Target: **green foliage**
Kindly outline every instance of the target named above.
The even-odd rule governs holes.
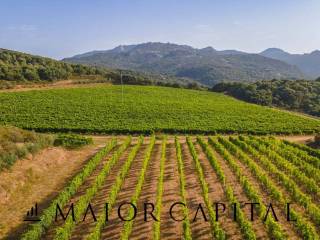
[[[18,127],[40,131],[59,132],[100,133],[139,133],[149,134],[153,132],[178,133],[245,133],[264,134],[273,133],[277,134],[310,133],[320,130],[320,121],[282,111],[272,109],[242,102],[224,95],[210,92],[159,87],[141,86],[124,86],[124,92],[122,100],[122,88],[118,86],[46,90],[5,93],[0,93],[0,123],[13,124]]]
[[[316,196],[314,197],[320,199],[320,189],[317,184],[315,180],[312,179],[312,175],[311,177],[306,176],[305,171],[305,165],[302,170],[302,171],[291,162],[293,160],[288,160],[281,156],[270,147],[265,144],[261,144],[261,142],[267,142],[266,140],[260,141],[254,138],[248,139],[249,138],[244,138],[247,144],[253,147],[265,156],[267,156],[269,160],[271,160],[274,165],[279,169],[286,173],[292,180],[306,192],[310,194]]]
[[[86,137],[80,135],[70,134],[59,134],[55,140],[54,143],[55,146],[62,146],[69,149],[74,149],[79,148],[86,145],[92,144],[93,142],[92,138]]]
[[[320,116],[320,81],[292,80],[273,80],[269,81],[260,81],[252,83],[219,83],[211,89],[216,92],[224,92],[239,99],[250,102],[268,106],[274,106],[291,110],[299,111],[316,116]]]
[[[312,159],[310,162],[310,158],[315,160],[315,158],[311,156],[306,152],[298,148],[285,144],[285,142],[271,137],[267,137],[269,138],[262,138],[264,139],[256,138],[256,140],[262,145],[264,145],[275,151],[278,154],[291,163],[298,167],[301,172],[302,172],[307,176],[314,179],[316,182],[320,182],[320,169],[312,165]]]
[[[11,167],[17,160],[25,157],[29,154],[33,154],[44,148],[49,146],[53,144],[53,137],[47,135],[35,133],[36,132],[27,131],[14,127],[0,127],[0,170],[7,169]]]
[[[70,64],[58,61],[51,59],[27,54],[3,49],[0,49],[0,80],[15,81],[21,82],[22,81],[52,81],[56,80],[67,79],[73,76],[96,75],[102,75],[106,74],[106,71],[95,67],[91,67],[83,65],[75,64]]]
[[[291,142],[284,140],[283,142],[288,145],[292,146],[299,149],[303,151],[309,155],[311,156],[307,156],[304,154],[301,155],[304,157],[304,161],[305,160],[313,165],[318,168],[320,168],[320,150],[312,148],[308,146],[303,144],[299,144]]]

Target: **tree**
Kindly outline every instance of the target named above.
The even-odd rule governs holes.
[[[40,80],[38,73],[35,68],[31,67],[28,67],[23,69],[23,74],[25,79],[31,81],[36,81]]]
[[[319,146],[320,146],[320,134],[319,134],[315,136],[315,144]]]

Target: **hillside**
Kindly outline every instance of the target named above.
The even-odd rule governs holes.
[[[124,86],[123,93],[121,86],[111,86],[103,87],[97,87],[51,90],[38,90],[22,92],[0,93],[0,124],[10,124],[27,129],[34,129],[39,131],[62,132],[105,133],[149,133],[153,131],[171,133],[254,133],[258,134],[275,133],[311,133],[315,131],[320,131],[320,121],[313,119],[296,115],[290,113],[246,103],[221,94],[204,91],[189,90],[159,87],[137,86]]]
[[[75,79],[80,83],[101,82],[108,82],[118,84],[120,83],[120,75],[122,75],[122,82],[126,84],[151,85],[159,85],[178,86],[196,88],[198,87],[195,82],[189,79],[177,78],[164,76],[157,74],[144,73],[128,70],[111,69],[103,67],[94,67],[81,64],[72,64],[43,57],[23,53],[4,49],[0,49],[0,89],[13,87],[15,83],[21,83],[19,84],[41,82],[46,83],[58,80]]]
[[[101,75],[106,73],[100,69],[94,67],[86,66],[78,64],[70,64],[43,57],[32,55],[14,51],[4,49],[0,49],[0,80],[15,81],[52,81],[56,80],[67,79],[71,77],[87,75]]]
[[[120,46],[110,50],[102,51],[95,51],[64,59],[65,62],[78,63],[115,68],[120,68],[164,74],[193,79],[198,81],[203,84],[210,85],[224,80],[233,81],[251,81],[264,79],[283,78],[291,78],[298,79],[304,76],[298,68],[281,61],[269,58],[256,54],[249,54],[233,50],[222,51],[218,51],[210,47],[198,49],[185,45],[181,45],[166,43],[144,43],[136,45]]]
[[[260,53],[260,55],[271,58],[283,61],[289,64],[296,65],[300,69],[302,70],[304,74],[313,78],[316,78],[320,76],[320,51],[318,50],[314,51],[310,53],[300,54],[291,54],[280,49],[274,48],[270,48]]]
[[[253,103],[270,106],[274,106],[291,110],[303,112],[312,115],[320,117],[320,78],[316,81],[312,81],[300,80],[296,81],[284,80],[260,81],[253,83],[221,83],[214,86],[212,90],[216,92],[224,92],[237,98]]]

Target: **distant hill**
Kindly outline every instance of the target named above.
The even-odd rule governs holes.
[[[303,73],[296,67],[281,61],[262,56],[258,54],[250,54],[234,50],[218,51],[211,47],[201,49],[197,49],[186,45],[180,45],[168,43],[143,43],[143,44],[120,46],[110,50],[89,52],[68,58],[62,60],[66,62],[87,64],[97,66],[104,66],[114,68],[120,68],[164,74],[196,80],[203,84],[212,85],[221,81],[252,81],[264,79],[282,78],[299,79],[304,77]]]
[[[176,78],[158,75],[127,70],[111,69],[103,67],[97,67],[80,64],[72,64],[43,57],[0,48],[0,89],[13,87],[15,83],[42,82],[52,82],[52,81],[69,79],[86,80],[90,82],[97,81],[109,81],[113,83],[120,83],[120,75],[122,75],[122,82],[126,84],[151,85],[178,86],[187,86],[191,88],[198,88],[195,82],[188,79]]]
[[[291,54],[280,49],[276,48],[270,48],[260,53],[260,55],[271,58],[283,61],[289,64],[296,65],[305,74],[313,78],[316,78],[320,76],[320,51],[318,50],[314,51],[310,53],[302,54]]]

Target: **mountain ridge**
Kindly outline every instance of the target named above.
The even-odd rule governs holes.
[[[260,53],[260,55],[275,59],[286,62],[286,63],[297,66],[305,74],[313,78],[316,78],[320,76],[320,52],[319,50],[315,50],[309,53],[297,54],[292,54],[281,49],[277,48],[269,48]]]
[[[115,68],[119,68],[149,72],[171,75],[178,77],[189,78],[198,81],[203,84],[210,85],[223,81],[251,81],[276,78],[280,79],[284,78],[295,79],[305,78],[305,76],[297,67],[276,59],[263,56],[260,54],[247,53],[235,50],[224,50],[220,51],[211,47],[207,47],[199,49],[186,45],[180,45],[171,43],[149,42],[147,43],[128,45],[119,45],[118,47],[108,50],[93,51],[78,55],[74,57],[62,59],[63,61]]]

